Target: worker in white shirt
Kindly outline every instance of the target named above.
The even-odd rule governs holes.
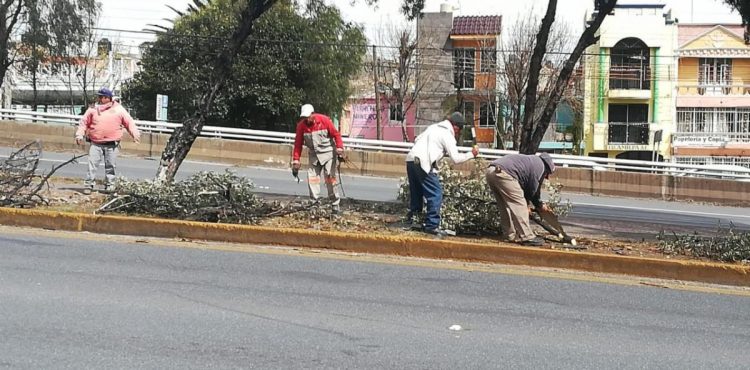
[[[406,157],[406,167],[409,185],[410,197],[410,205],[407,219],[412,225],[412,229],[420,228],[427,233],[442,237],[447,234],[445,230],[440,229],[440,213],[443,195],[443,191],[438,174],[438,162],[447,154],[455,164],[464,162],[478,155],[478,148],[474,147],[470,153],[459,153],[457,149],[457,140],[465,123],[465,117],[459,112],[454,112],[445,120],[431,125],[415,139],[415,143]],[[417,224],[415,219],[420,215],[426,201],[426,209],[424,220],[424,225]]]

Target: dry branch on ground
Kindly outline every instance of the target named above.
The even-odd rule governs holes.
[[[49,204],[49,200],[42,195],[42,191],[48,184],[49,178],[60,168],[84,156],[76,156],[52,168],[49,172],[40,174],[37,173],[42,152],[42,144],[37,140],[26,145],[14,152],[0,164],[0,206],[6,207],[27,208],[34,207],[41,204]]]

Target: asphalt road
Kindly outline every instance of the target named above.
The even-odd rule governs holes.
[[[291,250],[265,249],[232,252],[220,244],[195,244],[20,229],[0,227],[0,367],[18,369],[152,368],[197,369],[252,368],[392,368],[449,369],[505,368],[554,369],[746,369],[750,361],[750,317],[748,292],[730,295],[668,289],[642,285],[626,285],[490,272],[440,268],[415,261],[411,263],[373,263],[359,255],[358,261],[335,256],[303,254]],[[457,324],[462,330],[448,329]]]
[[[744,208],[715,206],[682,202],[673,202],[626,198],[593,196],[569,193],[563,196],[573,204],[572,217],[607,222],[629,223],[633,222],[648,225],[674,226],[684,229],[692,228],[710,230],[715,230],[720,223],[724,225],[733,223],[738,230],[750,230],[750,212]],[[308,196],[306,182],[297,183],[292,177],[290,170],[254,167],[239,167],[227,165],[201,162],[185,161],[181,167],[177,177],[184,178],[200,171],[222,171],[229,168],[251,179],[257,186],[260,193]],[[347,197],[364,200],[396,202],[399,179],[365,176],[353,176],[343,175],[342,183]],[[133,179],[152,179],[156,172],[157,160],[132,157],[121,157],[118,161],[118,174]],[[85,176],[87,166],[84,158],[81,163],[69,165],[60,169],[56,174],[64,177],[81,178]],[[52,166],[71,158],[72,154],[44,152],[41,170],[48,170]],[[6,157],[11,152],[11,148],[0,148],[0,158]],[[99,175],[103,178],[103,167]]]

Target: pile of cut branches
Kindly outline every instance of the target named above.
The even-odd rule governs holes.
[[[49,178],[60,168],[84,156],[76,156],[54,167],[47,174],[37,174],[40,158],[42,154],[42,144],[37,140],[26,145],[17,151],[13,152],[8,158],[0,162],[0,207],[30,208],[42,204],[49,205],[49,200],[42,195],[42,191],[48,184]]]
[[[750,262],[750,232],[746,232],[735,230],[734,226],[730,224],[728,227],[719,226],[717,233],[713,236],[704,236],[697,233],[689,234],[681,234],[673,233],[669,235],[662,231],[657,237],[659,241],[659,250],[666,254],[678,254],[711,259],[726,262]]]
[[[118,179],[115,192],[97,212],[102,213],[120,213],[132,215],[144,215],[183,220],[212,222],[252,224],[282,208],[278,202],[267,202],[253,193],[254,183],[228,170],[223,173],[201,172],[187,179],[172,183],[165,183],[150,181],[130,181],[123,179]]]
[[[485,178],[485,172],[488,164],[485,160],[477,159],[468,175],[464,175],[459,171],[452,168],[447,160],[442,161],[438,174],[443,187],[443,202],[441,212],[441,228],[452,230],[459,234],[492,235],[497,235],[501,233],[500,219],[495,199],[488,187]],[[569,203],[562,203],[560,196],[561,185],[547,182],[548,201],[554,212],[559,216],[567,215],[571,207]],[[408,179],[402,178],[398,196],[398,199],[408,205],[409,199],[409,192]]]

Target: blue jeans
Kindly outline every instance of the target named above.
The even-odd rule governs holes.
[[[437,229],[440,224],[440,211],[442,203],[443,193],[442,186],[436,173],[425,173],[419,165],[413,162],[407,162],[407,174],[409,183],[410,197],[410,208],[409,215],[412,216],[422,212],[424,202],[426,202],[425,222],[424,226],[426,230],[430,230]]]

